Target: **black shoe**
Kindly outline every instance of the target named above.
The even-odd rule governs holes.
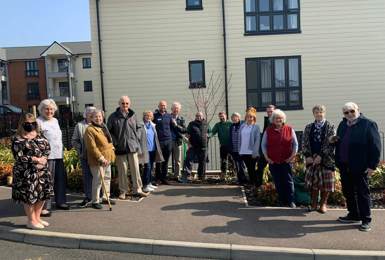
[[[44,213],[43,212],[39,215],[42,217],[51,217],[52,214],[51,211],[45,210],[48,212]]]
[[[154,182],[151,183],[151,185],[156,186],[158,186],[158,183],[154,181]]]
[[[110,203],[111,205],[115,205],[116,204],[115,200],[111,200],[110,198]],[[103,198],[102,204],[108,204],[108,201],[104,199]]]
[[[367,232],[371,231],[371,228],[370,223],[362,223],[359,228],[360,231]]]
[[[97,209],[103,209],[103,206],[99,203],[92,203],[92,208]]]
[[[360,221],[361,220],[357,217],[353,217],[348,214],[347,216],[343,217],[339,217],[338,220],[339,222],[344,223],[355,223]]]
[[[161,184],[166,185],[170,185],[168,181],[166,180],[161,180]]]
[[[56,208],[58,209],[65,210],[69,210],[70,208],[71,207],[67,204],[63,203],[64,204],[57,205]]]
[[[85,198],[79,205],[79,207],[83,208],[87,207],[91,204],[91,200],[87,198]]]

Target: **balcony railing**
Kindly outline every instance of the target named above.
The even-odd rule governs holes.
[[[39,70],[26,70],[25,73],[26,73],[26,77],[38,77],[39,75]]]

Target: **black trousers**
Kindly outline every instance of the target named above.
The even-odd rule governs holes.
[[[247,179],[245,175],[245,165],[241,157],[238,152],[232,152],[231,154],[235,163],[236,170],[237,174],[237,178],[239,183],[243,184],[247,182]]]
[[[222,145],[220,146],[220,150],[221,168],[221,172],[225,174],[228,164],[227,156],[230,154],[231,150],[229,146],[227,145]]]
[[[370,191],[369,186],[368,177],[367,173],[363,172],[351,172],[348,167],[340,167],[341,179],[342,189],[344,197],[346,198],[348,214],[352,217],[361,219],[363,223],[370,223],[372,219],[371,216],[371,210],[370,208],[371,204]]]
[[[249,177],[250,182],[252,185],[256,185],[256,171],[255,167],[256,167],[257,158],[253,158],[252,155],[241,155],[241,157],[246,166]]]
[[[267,164],[268,164],[262,152],[260,152],[260,156],[257,163],[256,178],[256,186],[261,186],[263,181],[263,176],[264,170]]]
[[[280,203],[284,205],[290,205],[293,201],[294,203],[294,184],[291,165],[287,163],[283,163],[279,164],[273,163],[275,164],[270,164],[269,167],[278,195]]]
[[[202,178],[205,176],[206,171],[206,167],[207,153],[206,149],[195,149],[191,147],[187,150],[186,158],[184,164],[183,177],[181,177],[185,180],[187,179],[187,175],[191,175],[193,163],[197,162],[198,164],[198,170],[197,172],[199,177]]]
[[[172,151],[172,140],[167,141],[161,142],[160,143],[160,148],[161,148],[164,160],[164,161],[160,163],[156,163],[155,175],[156,179],[161,181],[166,180],[168,171],[168,167],[169,159],[171,155]]]

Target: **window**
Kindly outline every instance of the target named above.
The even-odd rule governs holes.
[[[244,13],[245,35],[273,34],[292,33],[300,33],[300,13],[299,0],[244,0]]]
[[[59,88],[60,96],[63,97],[69,97],[69,83],[67,82],[59,82]]]
[[[27,99],[30,100],[39,100],[40,98],[39,90],[39,86],[37,82],[33,83],[28,83],[27,86]]]
[[[85,104],[85,108],[89,107],[93,107],[95,105],[92,103],[88,103],[90,104]]]
[[[36,60],[32,60],[30,61],[26,61],[26,76],[29,77],[37,77],[39,76],[39,72],[37,62]]]
[[[87,69],[91,68],[91,58],[82,58],[83,68],[83,69]]]
[[[290,56],[288,57],[251,58],[246,59],[246,83],[247,105],[256,107],[258,111],[264,111],[266,106],[270,104],[273,104],[282,109],[291,110],[295,110],[302,109],[302,94],[301,71],[301,56]]]
[[[66,59],[59,59],[57,60],[58,66],[58,72],[67,72],[68,66],[68,60]]]
[[[186,0],[186,10],[203,10],[202,0]]]
[[[189,61],[189,88],[204,88],[205,86],[205,70],[204,61],[202,60],[198,60],[194,61]]]
[[[92,92],[92,81],[84,81],[84,92]]]

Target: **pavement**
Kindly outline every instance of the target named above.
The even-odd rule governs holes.
[[[52,224],[43,231],[25,230],[25,217],[21,206],[10,201],[11,189],[0,186],[0,238],[48,246],[106,250],[176,256],[217,258],[228,259],[243,259],[264,256],[264,259],[277,259],[281,257],[288,259],[353,259],[385,259],[385,210],[374,210],[372,232],[358,232],[358,224],[342,224],[336,221],[338,217],[346,214],[346,210],[331,210],[322,215],[316,212],[307,213],[305,209],[271,208],[259,208],[246,206],[241,188],[237,186],[211,185],[173,185],[162,186],[148,197],[138,202],[118,201],[111,212],[106,206],[103,210],[75,208],[69,211],[54,211],[52,217],[46,219]],[[75,205],[82,200],[80,196],[69,196],[69,201]]]

